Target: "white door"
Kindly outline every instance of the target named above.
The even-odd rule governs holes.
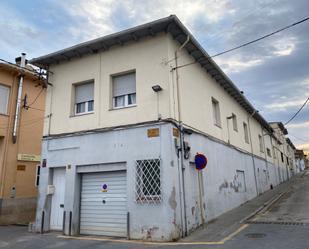
[[[51,209],[50,228],[52,230],[62,230],[63,226],[63,221],[64,203],[65,183],[65,168],[55,168],[53,171],[53,184],[55,187],[55,191],[52,197]]]
[[[124,237],[127,235],[127,201],[126,178],[126,171],[113,171],[115,172],[93,173],[83,173],[82,180],[80,220],[80,234],[113,236]]]

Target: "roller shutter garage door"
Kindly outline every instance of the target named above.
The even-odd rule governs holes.
[[[113,171],[115,172],[93,173],[86,173],[82,175],[81,207],[80,212],[80,234],[91,235],[99,235],[123,237],[127,236],[127,206],[126,175],[126,171]]]

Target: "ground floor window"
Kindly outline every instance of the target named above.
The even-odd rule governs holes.
[[[156,203],[161,201],[161,176],[160,159],[148,159],[146,160],[137,160],[136,163],[136,201],[140,203]]]

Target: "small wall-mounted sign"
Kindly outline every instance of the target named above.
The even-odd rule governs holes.
[[[108,188],[107,184],[103,184],[102,187],[101,191],[103,192],[107,192]]]
[[[159,137],[160,136],[160,132],[159,128],[151,128],[153,129],[148,129],[147,132],[147,134],[149,138],[154,137]]]
[[[175,137],[179,137],[179,130],[177,128],[173,128],[173,136]]]
[[[26,166],[24,165],[17,165],[17,171],[25,171],[26,170]]]
[[[40,162],[41,158],[41,156],[40,155],[28,154],[18,154],[17,160],[18,159],[20,161],[27,161]]]
[[[201,170],[205,168],[207,164],[208,161],[205,155],[203,154],[197,153],[195,156],[195,166],[197,170]]]

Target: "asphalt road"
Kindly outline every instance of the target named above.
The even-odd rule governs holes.
[[[29,248],[33,249],[40,248],[60,248],[71,249],[88,248],[95,249],[99,248],[110,249],[120,249],[124,248],[128,249],[151,248],[172,248],[205,249],[209,248],[228,249],[278,249],[304,249],[309,248],[309,173],[305,173],[301,177],[297,177],[293,184],[287,185],[284,189],[285,194],[276,202],[268,208],[251,219],[254,224],[243,224],[229,234],[224,236],[209,244],[205,239],[202,241],[198,239],[189,241],[184,240],[176,244],[171,243],[167,244],[163,243],[147,244],[139,242],[129,241],[121,241],[101,240],[101,237],[96,240],[83,237],[80,239],[72,238],[74,239],[63,238],[58,234],[54,233],[38,234],[28,233],[26,227],[12,226],[0,227],[0,248],[7,248],[14,249]],[[241,207],[233,211],[235,214],[242,211]],[[226,228],[222,226],[222,231]],[[199,234],[196,238],[200,238]]]

